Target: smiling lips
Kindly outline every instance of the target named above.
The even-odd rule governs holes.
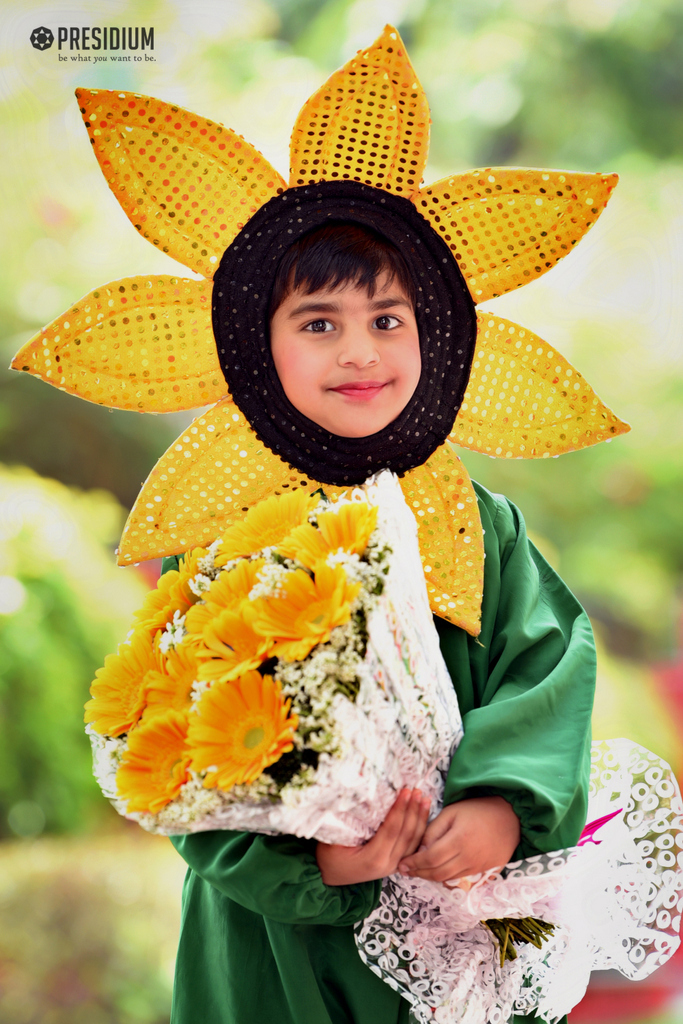
[[[369,401],[382,391],[389,381],[362,380],[348,382],[332,388],[328,389],[349,398],[365,402]]]

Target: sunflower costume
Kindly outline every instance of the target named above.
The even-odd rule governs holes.
[[[204,278],[136,277],[113,282],[90,293],[25,345],[11,364],[88,401],[124,409],[162,413],[210,405],[181,435],[152,470],[128,519],[118,554],[122,566],[164,555],[166,569],[193,546],[207,545],[269,494],[322,487],[333,498],[379,469],[394,469],[416,518],[428,595],[465,723],[465,734],[448,774],[445,803],[480,795],[502,795],[512,804],[523,826],[519,857],[575,844],[585,820],[594,659],[590,627],[580,606],[526,538],[523,522],[513,505],[472,483],[453,445],[504,458],[547,458],[606,440],[628,430],[554,348],[525,328],[475,307],[551,270],[595,222],[616,183],[616,176],[488,167],[421,186],[429,138],[429,107],[396,30],[388,26],[378,40],[337,72],[305,103],[292,132],[289,184],[247,142],[222,126],[156,99],[128,93],[78,90],[78,99],[96,157],[112,190],[138,232]],[[177,1024],[200,1020],[246,1024],[381,1024],[408,1020],[409,1005],[362,964],[355,950],[352,927],[378,904],[381,882],[335,887],[323,886],[311,842],[285,837],[213,831],[173,839],[188,865],[172,1021]],[[302,235],[332,219],[370,226],[402,249],[414,280],[423,370],[415,394],[395,422],[369,438],[338,438],[302,416],[286,399],[270,357],[266,312],[273,275],[282,253]],[[174,723],[169,721],[164,740],[172,749]]]

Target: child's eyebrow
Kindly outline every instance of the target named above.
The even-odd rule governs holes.
[[[412,311],[412,304],[408,299],[403,296],[397,295],[399,296],[390,296],[376,299],[370,303],[370,309],[374,311],[397,306],[404,306],[410,308]]]
[[[289,313],[287,319],[292,319],[307,313],[339,313],[341,308],[338,303],[314,300],[307,303],[302,303]]]
[[[333,302],[328,302],[317,300],[311,300],[313,301],[301,303],[289,313],[287,319],[294,319],[304,314],[317,313],[339,313],[341,309],[340,304]],[[404,306],[412,309],[412,304],[405,297],[398,295],[384,297],[373,300],[370,304],[370,311],[376,311],[397,306]]]

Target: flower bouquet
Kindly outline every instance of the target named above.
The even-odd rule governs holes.
[[[443,774],[462,732],[457,700],[441,653],[426,594],[415,523],[396,478],[387,472],[334,503],[298,491],[266,499],[207,548],[190,551],[177,571],[166,572],[136,615],[134,627],[115,655],[109,655],[93,683],[86,713],[97,780],[118,810],[151,831],[170,834],[222,828],[289,833],[353,846],[372,836],[403,786],[420,787],[439,806]]]
[[[463,731],[456,696],[441,653],[427,597],[414,520],[394,475],[384,472],[334,502],[298,491],[265,500],[207,548],[190,551],[177,571],[166,572],[138,612],[129,636],[98,672],[85,710],[98,782],[119,811],[151,831],[172,834],[225,828],[291,834],[347,845],[358,845],[374,834],[402,787],[419,787],[432,799],[431,816],[441,808],[444,776]],[[514,1013],[537,1012],[552,1023],[571,1009],[584,994],[591,970],[615,968],[630,978],[644,978],[677,949],[682,905],[683,810],[677,785],[668,766],[635,744],[616,740],[594,745],[588,825],[578,847],[534,857],[482,877],[443,884],[396,875],[384,880],[380,906],[356,928],[358,952],[371,969],[409,1001],[418,1024],[503,1024]]]

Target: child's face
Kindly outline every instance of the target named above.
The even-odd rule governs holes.
[[[325,289],[306,295],[299,291],[291,292],[275,312],[270,325],[271,347],[275,366],[287,398],[305,416],[332,433],[344,437],[364,437],[380,431],[397,417],[413,395],[421,373],[421,361],[418,332],[412,304],[396,281],[389,282],[386,274],[378,278],[375,294],[371,299],[365,289],[346,284],[334,290]]]

